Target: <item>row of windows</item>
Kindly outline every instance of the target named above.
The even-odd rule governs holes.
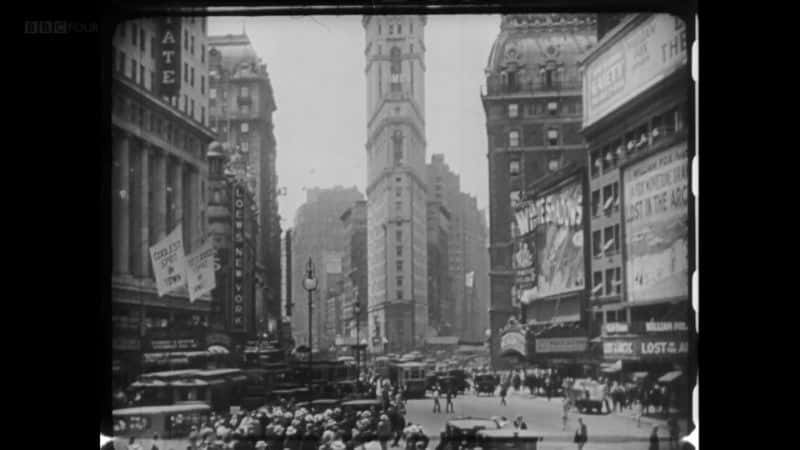
[[[688,119],[688,111],[685,104],[678,107],[657,115],[624,133],[624,137],[612,141],[598,149],[594,150],[590,153],[591,163],[591,177],[596,177],[616,169],[619,165],[622,159],[646,150],[666,138],[685,129]]]
[[[137,125],[143,130],[157,135],[166,141],[177,147],[204,159],[204,150],[198,141],[191,137],[189,133],[183,132],[169,120],[157,113],[147,109],[132,101],[128,101],[116,95],[113,99],[112,110],[117,116],[126,118],[132,123]]]
[[[547,129],[546,136],[547,140],[546,141],[549,145],[554,146],[560,144],[560,132],[556,127],[552,126]],[[520,147],[520,140],[521,132],[518,130],[511,130],[508,134],[508,147]]]
[[[559,113],[564,114],[582,114],[582,105],[580,101],[565,101],[561,102],[554,100],[546,102],[534,102],[523,105],[527,116],[536,116],[544,114],[546,112],[551,115],[555,115]],[[511,103],[506,106],[506,111],[508,118],[516,118],[520,117],[520,104],[515,103]]]
[[[388,34],[391,35],[398,34],[402,34],[402,24],[390,24],[388,28]],[[379,22],[378,27],[378,34],[381,35],[382,33],[382,26]],[[413,34],[413,22],[409,24],[410,30],[409,32]]]
[[[599,217],[602,213],[607,216],[615,212],[619,211],[620,200],[619,193],[619,182],[612,182],[600,189],[594,190],[592,193],[592,213],[593,217]]]
[[[593,283],[592,296],[603,296],[620,295],[622,283],[621,276],[621,268],[611,268],[604,271],[595,271],[593,274]]]
[[[593,256],[596,258],[603,256],[610,256],[619,253],[620,249],[620,224],[612,225],[601,230],[595,230],[592,236]]]

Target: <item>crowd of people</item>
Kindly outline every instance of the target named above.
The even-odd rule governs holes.
[[[158,436],[151,439],[151,448],[143,448],[134,437],[129,439],[127,450],[283,450],[354,450],[370,442],[375,442],[384,450],[399,446],[402,440],[405,450],[423,450],[427,448],[429,439],[420,425],[407,422],[405,418],[405,404],[400,387],[390,385],[387,380],[373,377],[368,388],[382,402],[362,411],[337,407],[315,412],[306,406],[300,406],[292,399],[283,399],[275,404],[267,405],[252,411],[241,410],[224,414],[214,413],[197,425],[192,425],[188,437],[187,447],[175,447],[174,441],[159,441]]]

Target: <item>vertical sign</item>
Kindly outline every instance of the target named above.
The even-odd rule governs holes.
[[[233,271],[233,286],[231,309],[231,331],[245,331],[245,308],[244,269],[244,230],[245,216],[244,212],[245,206],[245,188],[243,184],[238,183],[233,186]]]
[[[181,19],[176,17],[167,17],[159,20],[158,33],[158,39],[159,49],[157,59],[157,69],[159,92],[159,96],[173,97],[178,96],[180,91],[181,81]]]

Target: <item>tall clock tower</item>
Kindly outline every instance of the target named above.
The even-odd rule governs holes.
[[[424,39],[425,16],[399,15],[395,16],[365,16],[362,21],[366,36],[367,128],[366,148],[368,164],[367,174],[368,278],[368,319],[370,348],[374,352],[406,352],[422,344],[428,328],[426,207],[427,193],[425,182],[426,145],[424,115],[425,84]]]

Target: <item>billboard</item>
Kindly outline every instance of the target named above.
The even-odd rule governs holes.
[[[688,62],[686,24],[677,17],[666,14],[655,14],[650,16],[587,64],[583,79],[584,128],[595,122],[681,67],[686,66]]]
[[[521,302],[527,304],[536,299],[582,290],[585,285],[584,243],[583,232],[583,187],[580,179],[573,178],[551,193],[535,199],[522,202],[515,212],[515,221],[521,237],[515,241],[511,267],[516,271],[514,290]]]
[[[689,344],[688,337],[682,336],[669,336],[665,337],[653,336],[637,336],[626,338],[607,338],[603,343],[603,350],[604,358],[610,360],[628,360],[651,359],[660,359],[672,357],[678,355],[688,355],[689,351]]]
[[[588,337],[565,337],[563,338],[536,338],[535,343],[536,353],[558,353],[581,352],[586,351],[588,344]]]
[[[626,276],[626,292],[628,301],[635,302],[689,296],[688,271],[689,267],[688,250],[689,223],[688,218],[689,186],[688,182],[689,168],[685,142],[623,169],[623,200],[625,228]]]

